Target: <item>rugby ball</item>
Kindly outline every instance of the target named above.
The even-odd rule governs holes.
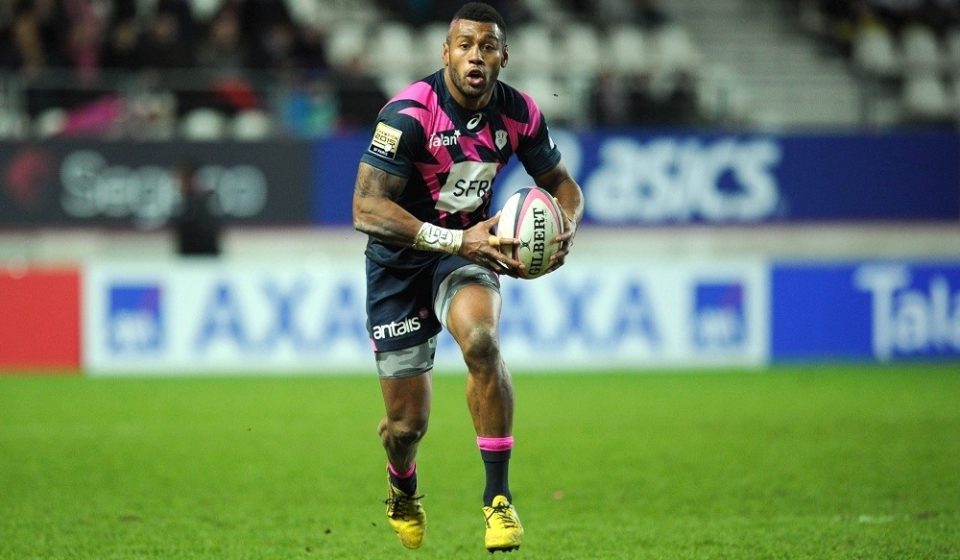
[[[563,230],[565,223],[560,208],[551,194],[535,185],[520,189],[509,197],[502,208],[496,231],[498,237],[519,239],[520,245],[501,247],[503,252],[510,251],[510,256],[524,264],[525,270],[521,277],[532,279],[544,275],[549,267],[551,257],[559,248],[559,244],[553,241]]]

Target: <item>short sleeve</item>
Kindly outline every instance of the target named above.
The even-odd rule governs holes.
[[[414,171],[414,156],[423,145],[423,132],[422,125],[415,119],[399,112],[398,108],[391,105],[384,107],[380,114],[370,142],[361,157],[361,161],[393,175],[409,178]]]
[[[529,175],[534,177],[552,170],[561,161],[561,153],[550,136],[546,121],[536,104],[528,96],[524,95],[530,115],[530,123],[529,134],[521,136],[517,152],[517,156]]]

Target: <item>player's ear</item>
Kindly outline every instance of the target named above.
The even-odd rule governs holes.
[[[509,49],[507,44],[504,44],[503,49],[503,54],[501,62],[501,67],[506,67],[508,61],[509,55]]]
[[[447,41],[442,44],[442,62],[444,67],[449,66],[449,41]]]

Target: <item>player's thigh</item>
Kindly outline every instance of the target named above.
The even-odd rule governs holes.
[[[493,272],[485,268],[461,259],[450,259],[439,266],[438,273],[444,273],[438,285],[435,301],[435,309],[440,322],[446,327],[457,342],[462,344],[467,337],[478,329],[495,337],[500,315],[501,303],[499,280]]]
[[[420,429],[424,429],[430,413],[432,392],[432,372],[428,371],[418,375],[400,378],[385,378],[381,377],[380,381],[387,417],[390,422],[410,422]]]
[[[472,284],[461,288],[451,301],[447,317],[447,327],[453,338],[462,344],[472,336],[487,336],[495,338],[497,336],[501,302],[499,293],[482,284]]]
[[[374,347],[378,372],[381,379],[401,379],[422,375],[432,369],[440,325],[432,311],[432,275],[429,271],[388,269],[367,261],[367,329]]]

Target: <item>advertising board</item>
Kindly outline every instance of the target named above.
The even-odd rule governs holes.
[[[211,211],[222,216],[229,223],[267,225],[304,225],[310,222],[311,156],[310,143],[293,141],[245,143],[113,142],[74,140],[56,140],[39,143],[0,142],[0,226],[114,226],[149,230],[165,226],[179,205],[180,197],[175,172],[178,166],[188,163],[197,165],[197,180],[201,187],[214,191]]]
[[[56,370],[60,372],[78,372],[81,364],[81,351],[80,334],[81,314],[80,271],[70,268],[14,268],[0,268],[0,373],[30,370]]]
[[[812,361],[828,359],[867,361],[939,360],[960,358],[960,263],[885,261],[845,263],[781,263],[773,266],[771,273],[771,355],[775,361]]]
[[[220,264],[215,262],[161,263],[154,265],[91,264],[86,268],[84,338],[86,370],[94,374],[237,372],[264,373],[287,372],[320,373],[375,372],[372,347],[366,331],[365,290],[361,258],[352,266],[342,262]],[[766,268],[758,262],[692,263],[603,264],[603,275],[596,274],[597,263],[570,263],[561,273],[529,281],[503,279],[502,352],[513,370],[544,371],[727,365],[758,366],[766,362],[767,304]],[[463,371],[464,367],[452,340],[445,333],[438,342],[437,371]]]
[[[583,188],[586,200],[585,223],[609,226],[640,226],[682,224],[747,224],[843,221],[937,221],[960,222],[960,136],[953,132],[770,134],[760,135],[642,131],[574,133],[557,129],[550,133],[563,154],[564,163]],[[370,143],[368,134],[320,140],[315,147],[314,221],[321,224],[350,225],[352,188],[360,155]],[[514,157],[497,179],[493,207],[500,208],[511,193],[533,182]]]

